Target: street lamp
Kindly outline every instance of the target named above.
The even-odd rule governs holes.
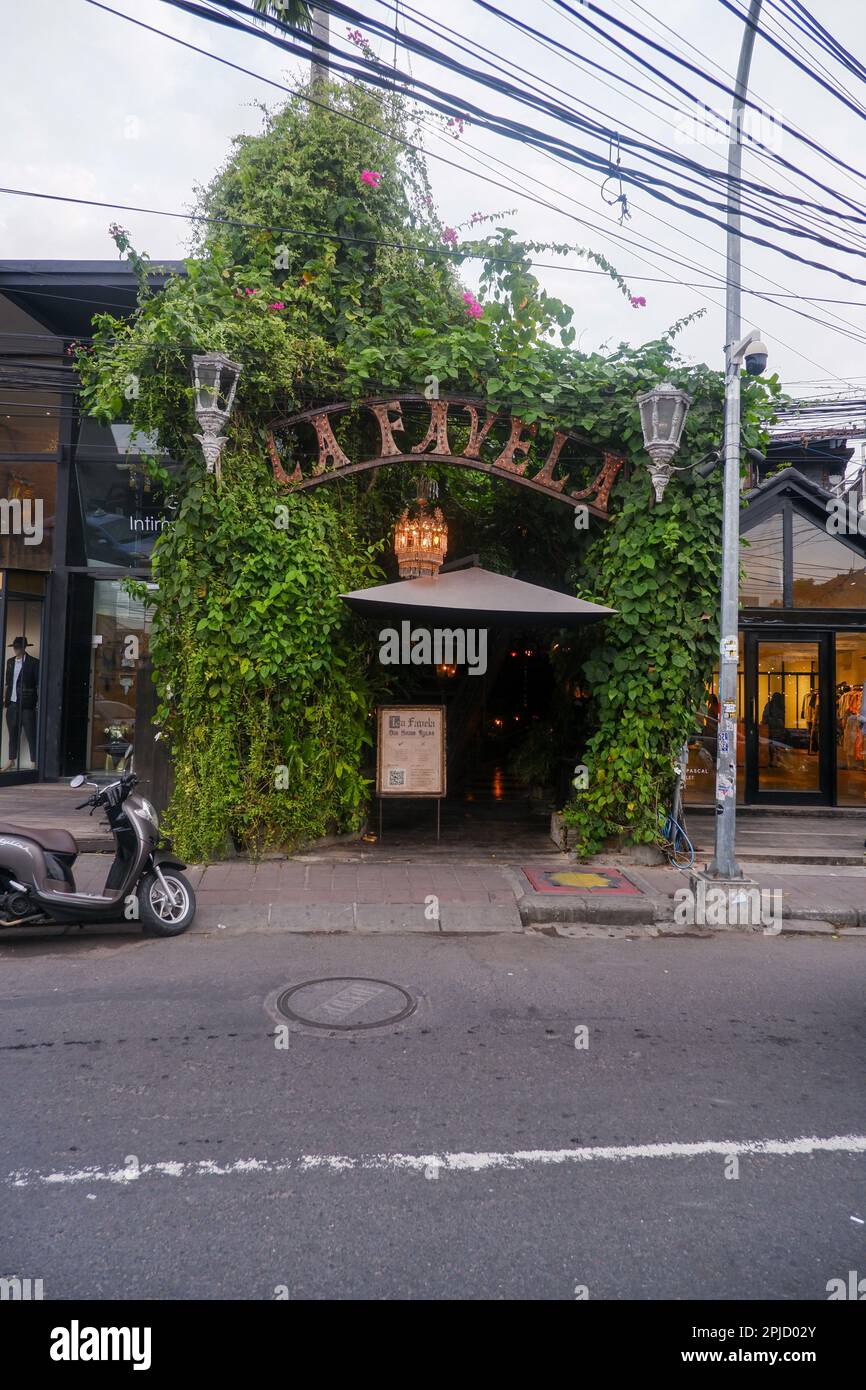
[[[232,410],[241,367],[222,353],[201,354],[192,357],[195,398],[195,413],[202,431],[194,436],[200,442],[208,473],[216,473],[217,483],[221,480],[220,457],[225,440],[223,432]]]
[[[645,447],[652,461],[649,470],[656,502],[661,502],[667,485],[674,470],[672,460],[680,446],[685,421],[691,402],[691,396],[666,381],[637,397]]]

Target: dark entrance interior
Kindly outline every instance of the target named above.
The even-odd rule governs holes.
[[[440,807],[443,843],[459,843],[461,839],[478,844],[537,841],[539,849],[549,848],[550,812],[565,800],[580,744],[582,691],[566,688],[553,660],[561,644],[551,629],[488,628],[487,671],[473,676],[466,666],[436,666],[402,669],[398,687],[389,698],[409,704],[443,704],[446,710],[447,795]],[[433,801],[385,799],[383,803],[383,839],[386,844],[422,834],[435,838],[436,810]]]

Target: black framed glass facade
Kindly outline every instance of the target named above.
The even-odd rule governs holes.
[[[156,538],[172,523],[176,508],[172,485],[180,470],[149,438],[133,437],[131,426],[124,424],[100,425],[86,418],[82,423],[77,449],[75,469],[82,530],[82,560],[88,567],[148,570]],[[148,458],[155,459],[159,469],[158,477],[148,465]]]
[[[839,532],[839,500],[792,470],[767,481],[753,493],[742,519],[740,646],[737,707],[737,800],[742,803],[866,806],[866,540],[855,527]],[[714,804],[716,686],[715,677],[697,721],[700,733],[691,737],[686,796],[693,804]]]
[[[742,607],[782,607],[784,600],[784,526],[782,512],[777,512],[766,520],[750,529],[743,538],[745,543],[741,548],[741,566],[743,571],[740,589]]]
[[[792,559],[791,606],[826,609],[855,608],[866,609],[866,557],[798,512],[792,509],[790,519],[792,530]]]
[[[53,462],[35,462],[31,460],[0,460],[0,568],[50,570],[53,562],[57,483],[57,464]]]

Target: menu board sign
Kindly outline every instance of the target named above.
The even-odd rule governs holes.
[[[377,773],[376,795],[383,796],[441,798],[446,795],[445,732],[445,708],[441,706],[390,706],[378,706]]]

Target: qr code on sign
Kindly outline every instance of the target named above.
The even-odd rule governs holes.
[[[403,787],[405,784],[405,769],[390,768],[388,772],[388,783],[389,787]]]

